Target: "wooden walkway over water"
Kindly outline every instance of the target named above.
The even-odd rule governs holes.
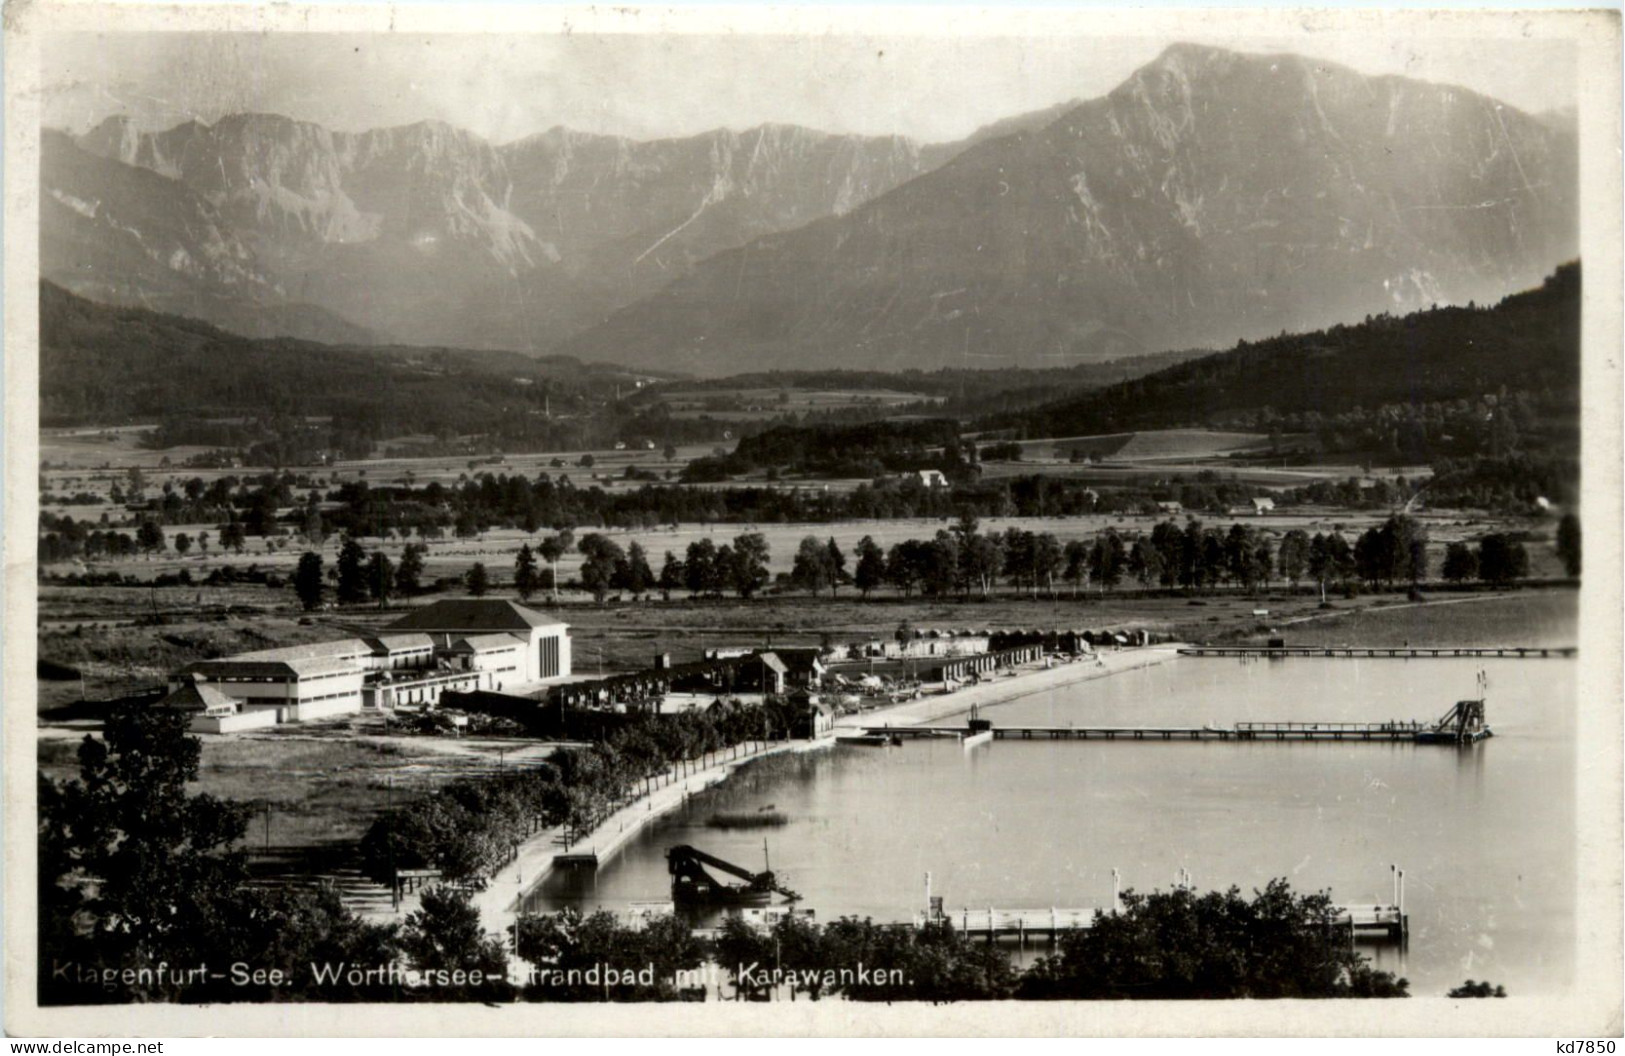
[[[1511,646],[1459,647],[1250,646],[1192,646],[1178,649],[1179,655],[1198,657],[1251,657],[1274,658],[1297,657],[1360,658],[1372,659],[1389,658],[1412,659],[1435,658],[1572,658],[1577,656],[1577,647]]]
[[[1066,909],[1052,908],[1034,909],[965,908],[957,911],[946,911],[934,918],[924,913],[916,914],[913,924],[918,929],[935,919],[948,923],[965,938],[1014,939],[1023,946],[1029,941],[1055,943],[1068,931],[1091,928],[1097,914],[1097,909]],[[1332,923],[1336,928],[1348,930],[1353,938],[1374,941],[1404,942],[1408,936],[1408,918],[1399,905],[1334,906]]]
[[[1379,723],[1244,722],[1228,726],[996,726],[985,732],[997,740],[1087,740],[1171,742],[1176,741],[1267,742],[1347,742],[1433,744],[1475,743],[1493,735],[1488,725],[1460,732],[1433,724],[1407,721]],[[867,734],[885,737],[920,738],[972,735],[964,727],[924,726],[905,727],[868,727]]]

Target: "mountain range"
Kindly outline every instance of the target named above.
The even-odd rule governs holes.
[[[844,136],[778,125],[648,142],[556,129],[501,147],[437,121],[350,135],[277,115],[245,114],[148,133],[115,116],[78,138],[47,131],[43,144],[42,276],[91,299],[193,315],[257,337],[280,333],[318,340],[376,340],[544,351],[724,249],[848,210],[952,157],[955,145],[922,145],[901,137]],[[296,329],[277,332],[268,316]]]
[[[556,129],[504,146],[438,122],[349,134],[274,115],[240,115],[148,133],[117,117],[78,137],[48,131],[42,139],[42,276],[91,299],[193,315],[237,332],[353,343],[369,340],[513,349],[711,375],[789,367],[1058,366],[1178,347],[1212,346],[1434,304],[1494,299],[1537,282],[1577,250],[1577,143],[1571,120],[1532,116],[1463,89],[1358,72],[1303,58],[1174,45],[1106,96],[1007,119],[951,145],[772,126],[647,142]]]

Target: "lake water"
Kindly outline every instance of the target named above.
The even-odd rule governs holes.
[[[654,824],[595,876],[555,873],[531,896],[532,909],[624,907],[628,902],[669,898],[664,848],[685,842],[752,869],[761,869],[765,835],[773,867],[822,920],[851,914],[902,921],[924,906],[926,870],[948,909],[1108,906],[1114,867],[1133,889],[1168,888],[1184,868],[1197,888],[1257,887],[1283,876],[1299,891],[1329,889],[1338,903],[1390,901],[1390,862],[1405,870],[1410,947],[1363,946],[1379,966],[1408,976],[1417,995],[1438,994],[1467,978],[1493,980],[1518,995],[1563,992],[1573,983],[1575,935],[1575,660],[1239,660],[1187,658],[1077,685],[983,711],[997,725],[1228,724],[1239,721],[1435,719],[1474,692],[1479,670],[1489,675],[1488,718],[1497,736],[1470,749],[1410,745],[1002,741],[967,751],[953,741],[917,741],[896,749],[839,748],[765,760]],[[749,831],[709,829],[705,820],[718,811],[755,811],[770,805],[790,819],[782,828]]]

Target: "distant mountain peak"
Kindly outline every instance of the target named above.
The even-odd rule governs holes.
[[[747,252],[720,255],[563,347],[574,354],[718,375],[814,361],[834,367],[1055,366],[1177,347],[1210,347],[1288,330],[1311,330],[1371,313],[1498,297],[1535,281],[1576,251],[1574,144],[1524,114],[1464,90],[1399,78],[1367,78],[1345,67],[1289,55],[1252,55],[1183,43],[1170,47],[1108,94],[1004,135],[991,134],[935,169],[841,216],[754,243]]]

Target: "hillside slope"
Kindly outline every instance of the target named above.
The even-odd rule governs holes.
[[[40,283],[40,416],[46,426],[174,420],[194,425],[209,418],[270,418],[278,416],[333,416],[336,426],[374,438],[412,433],[534,433],[548,428],[543,408],[577,416],[624,377],[618,370],[556,357],[541,359],[496,351],[327,345],[291,339],[249,339],[191,318],[90,302],[46,281]]]
[[[1283,335],[1184,363],[1137,379],[1013,414],[989,417],[982,426],[1017,430],[1029,436],[1074,436],[1190,426],[1246,425],[1260,427],[1287,421],[1289,428],[1310,428],[1345,415],[1368,415],[1387,405],[1419,405],[1448,402],[1467,409],[1511,391],[1537,394],[1545,404],[1577,422],[1580,357],[1580,266],[1563,265],[1540,288],[1510,296],[1493,306],[1431,309],[1401,317],[1385,315],[1354,325],[1303,334]]]
[[[207,199],[172,179],[82,150],[63,134],[46,131],[42,137],[40,265],[42,276],[79,294],[104,303],[138,306],[208,320],[250,337],[283,336],[341,342],[370,342],[375,335],[327,310],[289,296],[254,248]]]

